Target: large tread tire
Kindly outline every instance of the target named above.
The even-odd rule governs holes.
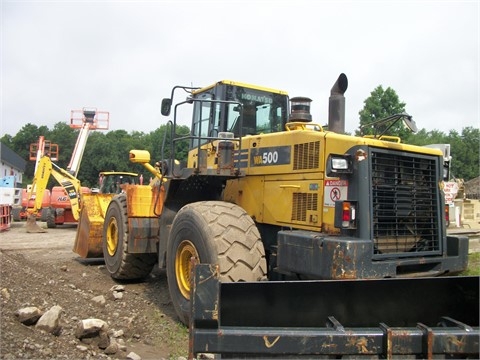
[[[45,222],[47,221],[48,211],[49,213],[49,208],[42,208],[40,212],[41,216],[40,217],[40,221]]]
[[[186,205],[177,214],[172,225],[167,248],[167,263],[166,267],[169,290],[177,315],[184,324],[188,324],[190,308],[190,288],[191,266],[190,257],[195,257],[198,263],[219,264],[221,282],[258,281],[267,280],[267,267],[264,247],[257,228],[253,220],[242,208],[235,204],[219,201],[206,201]]]
[[[20,215],[22,208],[18,207],[13,207],[11,211],[12,215],[12,220],[15,222],[21,221],[21,217]]]
[[[56,212],[55,208],[49,208],[47,209],[46,218],[47,228],[56,228],[57,224],[56,223]],[[43,209],[42,210],[43,212]]]
[[[156,262],[157,254],[131,254],[127,253],[128,245],[128,234],[127,203],[125,194],[120,194],[113,197],[108,207],[105,218],[103,230],[102,245],[104,258],[106,267],[112,278],[119,280],[135,280],[142,279],[149,275]]]

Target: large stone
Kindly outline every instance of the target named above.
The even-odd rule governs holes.
[[[104,296],[102,295],[98,295],[100,296],[93,297],[91,300],[95,303],[100,306],[104,306],[106,302],[106,300]]]
[[[121,292],[125,291],[125,286],[121,285],[115,285],[110,288],[110,291],[115,292]]]
[[[35,326],[37,329],[42,330],[55,335],[59,335],[61,329],[60,322],[62,307],[55,305],[42,315],[38,321]]]
[[[127,356],[126,358],[129,360],[142,360],[142,358],[137,354],[133,352],[130,352]]]
[[[43,311],[42,311],[36,307],[26,307],[18,310],[15,313],[16,318],[22,323],[26,325],[32,325],[36,323],[43,314]]]
[[[104,320],[91,318],[90,319],[86,319],[78,321],[77,327],[75,331],[75,336],[79,339],[86,337],[92,337],[99,336],[100,332],[107,333],[108,329],[108,325]]]
[[[119,347],[116,341],[111,341],[108,347],[105,348],[104,353],[108,355],[112,355],[116,354],[119,350]]]

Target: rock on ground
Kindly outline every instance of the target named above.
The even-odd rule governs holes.
[[[17,359],[125,359],[139,357],[144,360],[177,358],[188,356],[188,329],[178,322],[169,297],[165,273],[156,269],[144,282],[117,284],[109,275],[102,261],[80,261],[72,251],[76,229],[50,229],[44,234],[27,234],[14,222],[11,230],[2,232],[0,239],[0,359],[10,360]],[[99,319],[109,326],[101,349],[96,343],[74,336],[79,322],[86,319]],[[32,324],[52,308],[56,309],[58,325],[61,330],[55,335],[47,330],[41,330]],[[32,325],[25,325],[18,319],[26,315],[18,310],[31,307],[37,309],[30,316],[37,319],[31,320]],[[120,299],[115,300],[112,295],[114,291],[125,295]],[[55,319],[52,328],[57,328]],[[114,354],[105,354],[106,349]]]

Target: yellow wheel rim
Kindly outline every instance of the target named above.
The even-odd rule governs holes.
[[[175,272],[178,286],[181,293],[186,299],[190,299],[190,286],[192,266],[191,259],[193,257],[198,260],[198,253],[193,243],[189,240],[185,240],[180,243],[177,249],[175,259]]]
[[[118,243],[118,226],[117,221],[113,216],[109,221],[106,234],[106,239],[107,251],[110,256],[114,255],[116,251]]]

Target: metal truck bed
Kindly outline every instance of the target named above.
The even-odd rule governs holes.
[[[480,341],[479,320],[479,277],[438,277],[432,278],[328,281],[302,281],[235,283],[220,283],[216,266],[200,264],[196,266],[193,279],[190,327],[190,358],[202,353],[220,354],[224,357],[299,357],[303,356],[333,358],[349,357],[388,358],[432,358],[448,356],[455,358],[478,358]]]

